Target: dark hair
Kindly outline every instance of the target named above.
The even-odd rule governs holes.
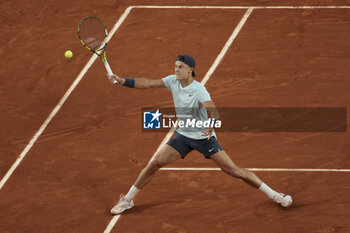
[[[188,65],[189,67],[194,68],[195,66],[195,60],[189,55],[183,54],[179,54],[176,60],[176,61],[180,61]],[[192,71],[192,76],[194,77],[196,76],[194,71]]]

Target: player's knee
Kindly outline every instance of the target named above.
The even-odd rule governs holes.
[[[161,162],[155,159],[156,160],[152,160],[148,165],[148,167],[147,165],[149,171],[151,172],[155,172],[159,170],[160,168],[164,166]]]

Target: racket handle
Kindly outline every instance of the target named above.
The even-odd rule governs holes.
[[[106,69],[109,76],[113,76],[113,73],[106,59],[104,63]],[[113,80],[113,84],[116,84],[118,82],[115,80]]]

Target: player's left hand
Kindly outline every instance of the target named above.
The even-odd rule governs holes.
[[[207,140],[209,140],[213,133],[213,128],[209,127],[211,128],[207,128],[207,130],[203,132],[202,131],[202,136],[207,136],[208,137]]]

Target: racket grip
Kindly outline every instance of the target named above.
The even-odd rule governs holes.
[[[107,61],[107,59],[104,63],[106,69],[109,76],[113,76],[113,73]],[[116,84],[118,82],[115,80],[113,80],[113,84]]]

